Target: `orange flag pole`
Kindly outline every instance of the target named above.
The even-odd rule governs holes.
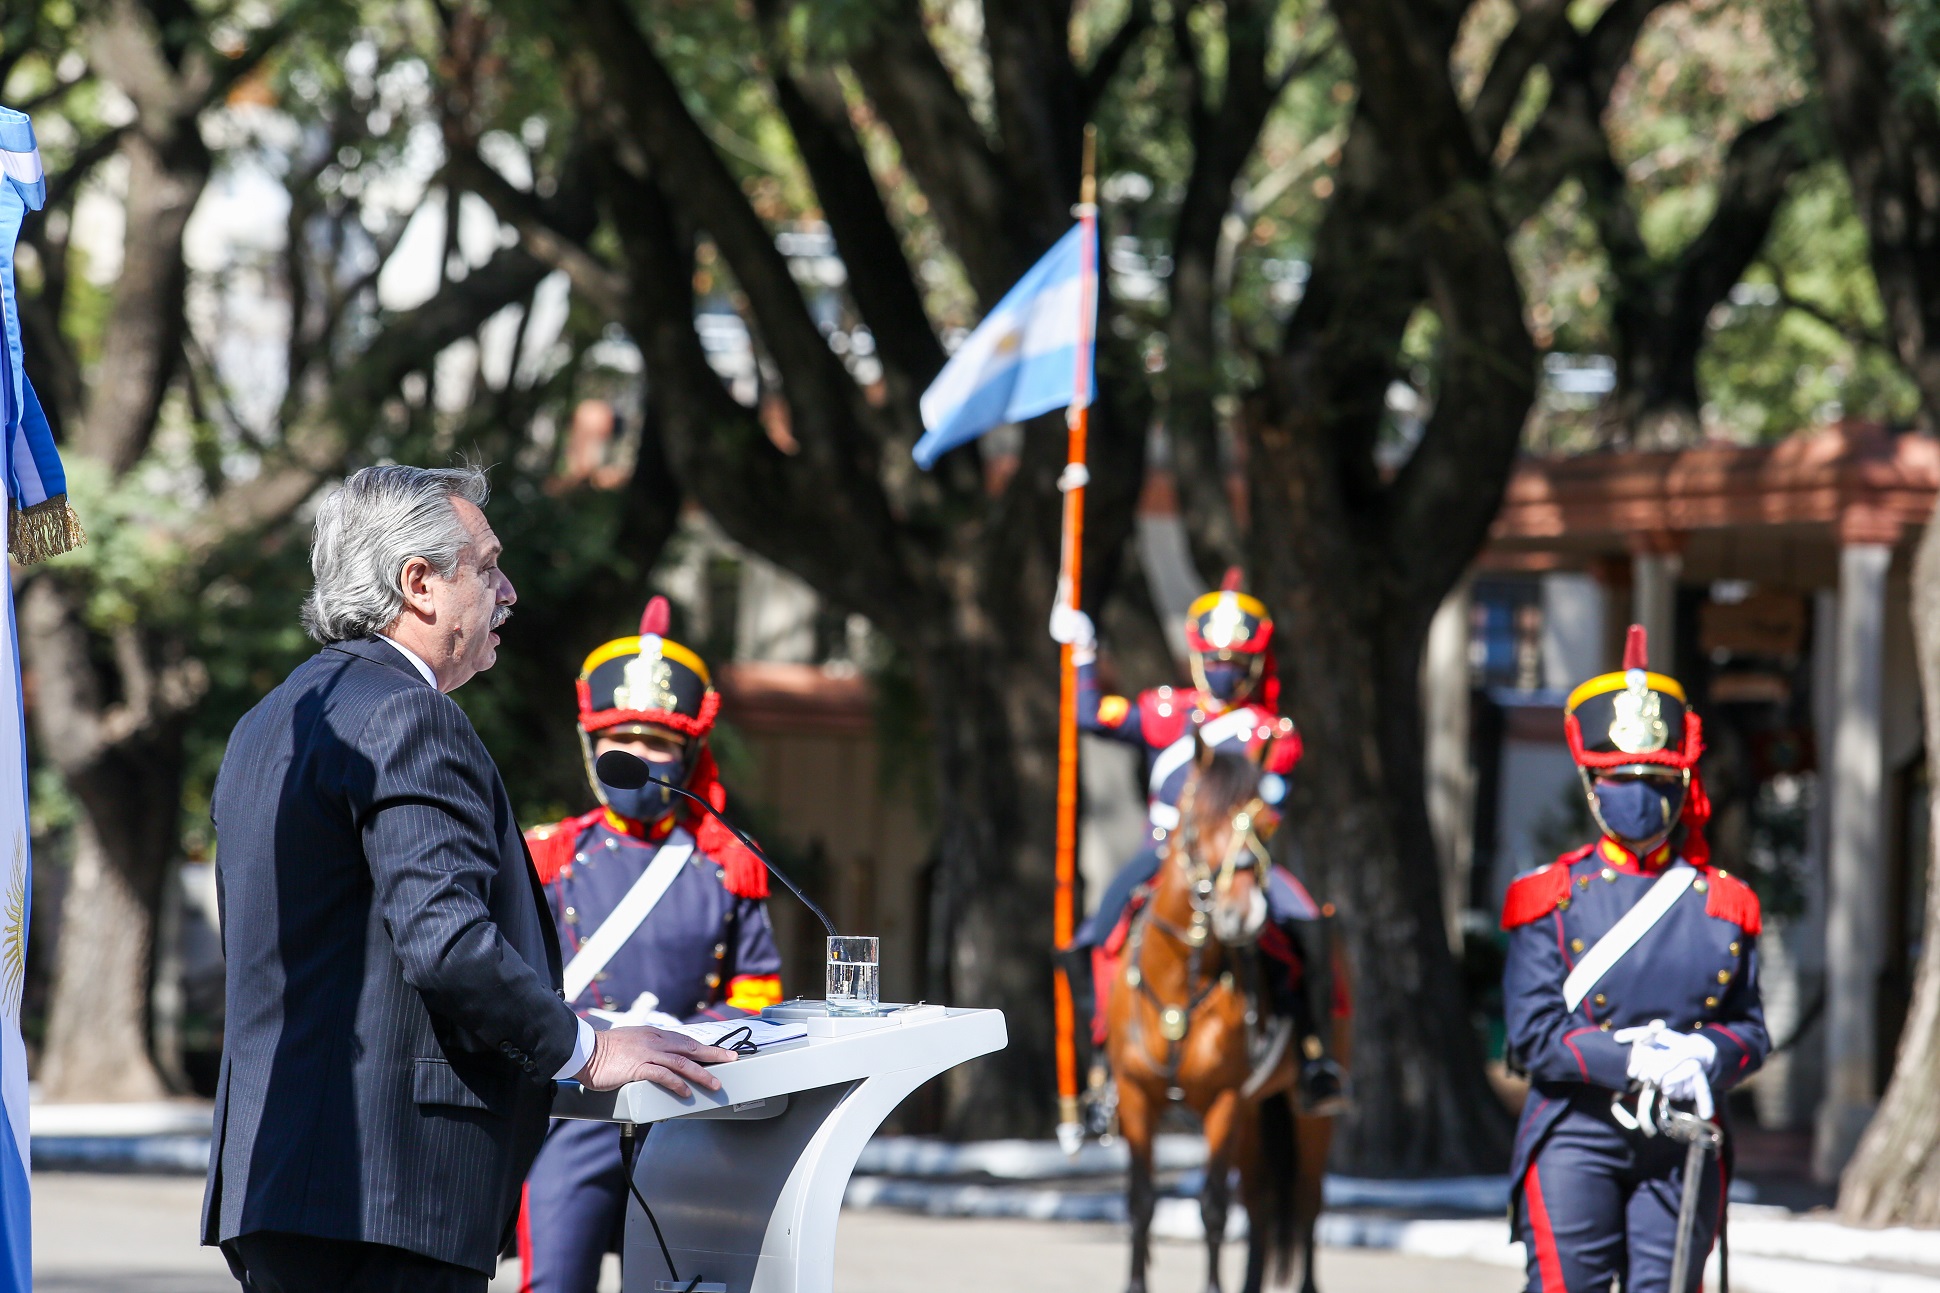
[[[1064,495],[1059,600],[1074,611],[1081,605],[1082,551],[1089,404],[1092,390],[1093,329],[1097,306],[1097,253],[1095,189],[1095,126],[1085,126],[1080,203],[1074,212],[1085,230],[1082,249],[1081,298],[1074,399],[1068,411],[1068,463],[1058,482]],[[1078,783],[1077,672],[1070,643],[1060,647],[1060,698],[1054,935],[1057,948],[1068,947],[1075,932],[1075,880],[1078,821]],[[1060,1144],[1073,1155],[1082,1142],[1073,1002],[1069,979],[1062,965],[1055,967],[1055,1012]]]

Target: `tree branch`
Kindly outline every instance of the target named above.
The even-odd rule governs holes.
[[[1094,118],[1097,105],[1132,50],[1153,24],[1153,14],[1150,0],[1132,0],[1127,15],[1081,75],[1081,94],[1082,116],[1088,121]]]
[[[875,337],[880,358],[918,391],[927,385],[947,358],[931,326],[919,289],[848,116],[846,99],[837,76],[825,70],[807,70],[795,76],[779,70],[773,78],[777,102],[788,122],[847,269],[850,293]]]
[[[624,248],[634,286],[629,326],[647,361],[666,451],[685,486],[736,541],[795,572],[838,603],[864,613],[891,633],[911,631],[924,603],[899,542],[900,531],[878,493],[857,495],[822,490],[808,464],[782,453],[768,437],[754,411],[734,402],[710,367],[693,326],[693,239],[678,226],[670,198],[656,181],[638,176],[613,159],[601,171],[608,212]],[[857,545],[857,535],[871,536],[873,541]]]
[[[448,149],[445,173],[452,184],[479,195],[503,221],[517,230],[527,251],[542,262],[567,274],[572,287],[602,314],[613,319],[625,318],[630,290],[625,274],[609,265],[586,247],[585,240],[593,231],[589,208],[568,218],[559,201],[546,202],[534,194],[517,189],[468,145]]]
[[[1192,163],[1172,238],[1174,267],[1170,282],[1167,424],[1194,544],[1208,564],[1227,565],[1239,559],[1243,538],[1227,503],[1225,462],[1214,403],[1218,391],[1219,343],[1216,320],[1224,299],[1218,270],[1225,219],[1235,203],[1235,185],[1251,157],[1277,94],[1277,83],[1267,73],[1273,6],[1253,0],[1232,0],[1225,8],[1227,52],[1223,94],[1217,106],[1204,103],[1195,42],[1181,17],[1186,6],[1175,8],[1173,39],[1181,59],[1188,63],[1188,127],[1193,146]]]
[[[1557,41],[1573,42],[1575,33],[1568,25],[1569,0],[1527,0],[1515,25],[1500,44],[1469,114],[1484,149],[1492,152],[1521,97],[1529,73],[1538,65],[1555,59]]]
[[[646,35],[635,24],[622,0],[590,0],[581,8],[594,53],[606,69],[606,86],[659,175],[679,178],[678,192],[669,195],[716,243],[745,295],[766,346],[780,370],[802,463],[813,466],[811,488],[832,498],[838,494],[858,509],[882,506],[878,453],[885,434],[855,384],[827,344],[770,233],[686,107],[680,91]]]
[[[973,288],[986,307],[994,304],[1029,264],[1036,251],[1020,247],[1020,223],[1003,168],[924,31],[920,0],[895,0],[864,42],[849,54],[849,63],[879,116],[897,140],[904,162],[929,200],[949,244],[962,261]]]

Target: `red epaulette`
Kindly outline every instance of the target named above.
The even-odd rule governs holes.
[[[723,872],[722,883],[729,892],[739,897],[764,901],[771,893],[767,867],[715,818],[709,816],[695,831],[696,845],[703,854],[715,861]]]
[[[1505,895],[1501,926],[1506,931],[1534,922],[1549,914],[1569,898],[1571,883],[1571,866],[1588,854],[1593,844],[1561,855],[1555,862],[1514,879]]]
[[[1184,735],[1191,715],[1195,707],[1196,693],[1190,689],[1160,688],[1141,692],[1138,701],[1142,734],[1147,744],[1154,749],[1162,749],[1170,746]]]
[[[1292,771],[1304,754],[1304,744],[1299,732],[1297,727],[1275,742],[1268,755],[1266,771],[1282,775]]]
[[[604,812],[604,808],[597,808],[587,813],[552,824],[536,827],[525,832],[524,839],[531,854],[540,882],[545,885],[550,885],[573,858],[578,838],[586,829],[600,820]]]
[[[1706,914],[1738,925],[1749,935],[1758,935],[1762,927],[1762,912],[1760,902],[1755,892],[1749,885],[1721,870],[1709,869],[1707,873],[1708,889],[1706,904]]]

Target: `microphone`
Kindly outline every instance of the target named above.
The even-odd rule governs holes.
[[[596,772],[600,782],[625,790],[639,789],[652,782],[698,806],[717,820],[762,863],[769,874],[778,880],[820,920],[830,937],[838,937],[837,929],[826,913],[751,840],[702,797],[653,775],[652,767],[647,761],[625,751],[611,750],[599,755],[596,761]]]

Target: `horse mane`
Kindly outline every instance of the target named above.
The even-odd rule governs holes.
[[[1260,768],[1247,755],[1234,751],[1219,751],[1196,767],[1190,775],[1187,784],[1191,798],[1191,812],[1196,824],[1230,816],[1259,795]]]

